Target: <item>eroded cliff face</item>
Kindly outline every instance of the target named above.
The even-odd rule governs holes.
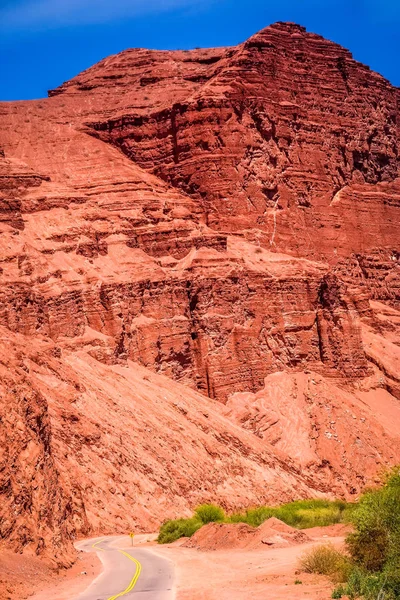
[[[128,51],[106,60],[54,91],[64,97],[78,96],[90,88],[90,102],[99,107],[109,95],[108,79],[117,76],[122,93],[117,102],[107,104],[107,119],[92,121],[87,113],[82,119],[94,134],[116,146],[138,164],[191,196],[202,208],[206,221],[215,230],[239,233],[269,249],[331,262],[355,254],[359,262],[380,271],[391,268],[383,290],[376,291],[376,298],[398,300],[399,275],[396,251],[398,244],[398,214],[400,202],[399,165],[399,91],[378,74],[354,60],[348,51],[294,24],[278,23],[267,28],[237,47],[204,52],[202,59],[198,51],[166,53],[142,51]]]
[[[179,194],[129,161],[112,148],[77,131],[67,143],[54,127],[39,120],[33,123],[41,131],[40,139],[26,157],[51,175],[26,179],[23,188],[17,175],[3,193],[12,198],[4,223],[11,229],[3,234],[3,251],[0,323],[14,331],[31,336],[39,334],[58,340],[83,336],[87,327],[108,336],[107,348],[93,348],[92,354],[106,363],[130,359],[195,387],[210,397],[225,401],[231,392],[259,390],[267,374],[283,368],[312,368],[340,376],[355,377],[368,374],[368,366],[361,347],[357,309],[342,280],[327,277],[328,265],[272,252],[236,237],[215,232],[204,224],[198,205],[187,196]],[[325,296],[340,296],[338,309],[326,305]],[[63,152],[56,154],[57,134],[63,141]],[[340,326],[336,321],[334,312],[340,312]],[[76,168],[70,168],[72,151]]]
[[[24,550],[37,555],[43,555],[59,566],[70,566],[76,554],[72,544],[76,534],[73,502],[54,457],[52,424],[49,417],[48,400],[32,383],[24,363],[26,349],[21,347],[17,353],[11,342],[10,332],[2,330],[1,334],[2,342],[0,346],[0,442],[1,446],[0,461],[0,480],[1,500],[0,523],[0,540],[4,541],[16,551]],[[85,533],[89,530],[83,518],[81,532]],[[84,518],[84,509],[80,505],[79,511]]]
[[[1,145],[0,164],[0,292],[1,364],[18,393],[11,396],[7,383],[3,403],[11,409],[3,424],[10,451],[1,458],[4,474],[1,535],[17,548],[29,547],[55,554],[77,534],[154,527],[167,516],[175,516],[204,500],[217,500],[230,508],[326,493],[354,497],[383,467],[400,461],[399,433],[391,426],[400,396],[397,356],[399,346],[398,311],[400,280],[398,240],[400,189],[398,174],[398,91],[384,79],[353,60],[347,51],[293,24],[275,24],[235,48],[169,52],[130,50],[106,59],[52,92],[47,100],[0,104]],[[58,510],[40,520],[39,497],[44,507],[56,505]]]
[[[399,205],[399,160],[398,91],[380,76],[354,60],[348,51],[295,25],[276,24],[262,31],[234,49],[228,49],[210,65],[203,84],[189,91],[183,100],[180,85],[186,74],[178,75],[176,97],[160,110],[153,106],[143,107],[138,111],[119,106],[115,118],[88,123],[99,136],[118,147],[139,165],[184,191],[202,205],[211,228],[227,231],[259,230],[263,244],[278,250],[325,259],[355,251],[361,252],[397,241],[396,221]],[[93,67],[92,80],[96,81],[104,72],[105,66]],[[185,69],[193,60],[189,53],[187,58],[176,56]],[[79,77],[73,86],[59,89],[69,93],[80,85]],[[158,84],[149,81],[142,95]],[[380,184],[372,193],[371,184]]]

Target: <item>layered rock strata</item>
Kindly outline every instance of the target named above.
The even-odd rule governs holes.
[[[323,494],[354,498],[366,484],[374,481],[382,468],[400,461],[399,435],[393,424],[399,416],[399,207],[399,92],[390,83],[353,59],[348,51],[294,24],[275,24],[234,48],[166,52],[132,49],[106,59],[38,101],[0,104],[1,147],[0,158],[0,364],[2,371],[1,537],[14,547],[48,555],[60,562],[62,547],[69,562],[75,535],[156,527],[162,519],[186,513],[199,501],[220,501],[227,509]]]

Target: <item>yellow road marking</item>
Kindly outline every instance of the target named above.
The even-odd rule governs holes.
[[[117,550],[128,558],[133,562],[134,562],[136,566],[136,570],[134,575],[127,588],[121,592],[108,598],[108,600],[115,600],[123,596],[133,590],[138,580],[141,573],[142,566],[140,562],[136,559],[126,552],[122,550]],[[96,546],[106,540],[102,539],[91,545],[97,550],[104,551],[104,549]]]
[[[126,589],[118,594],[107,599],[109,600],[115,600],[123,596],[133,590],[139,578],[141,572],[142,566],[140,562],[129,554],[121,550],[117,550],[124,555],[136,564],[136,571],[131,581]]]
[[[106,540],[102,539],[96,542],[97,543],[91,544],[93,545],[91,546],[97,550],[104,551],[104,549],[102,548],[97,548],[97,545]]]

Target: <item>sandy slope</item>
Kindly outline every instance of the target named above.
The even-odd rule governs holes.
[[[2,550],[0,560],[0,595],[3,600],[24,600],[32,597],[36,600],[71,600],[71,594],[77,594],[84,590],[92,579],[96,577],[101,571],[101,563],[94,554],[88,554],[80,553],[72,569],[62,569],[56,571],[42,559],[36,557],[17,554]]]

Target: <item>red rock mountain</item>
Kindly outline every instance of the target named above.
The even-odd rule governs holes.
[[[132,49],[107,58],[50,93],[48,99],[0,104],[0,292],[1,370],[0,539],[15,548],[44,554],[64,563],[73,559],[72,541],[76,535],[155,528],[163,518],[185,513],[198,502],[212,500],[231,508],[325,494],[352,498],[386,466],[400,462],[400,412],[399,89],[352,58],[348,51],[296,25],[276,23],[237,47],[173,52]]]

